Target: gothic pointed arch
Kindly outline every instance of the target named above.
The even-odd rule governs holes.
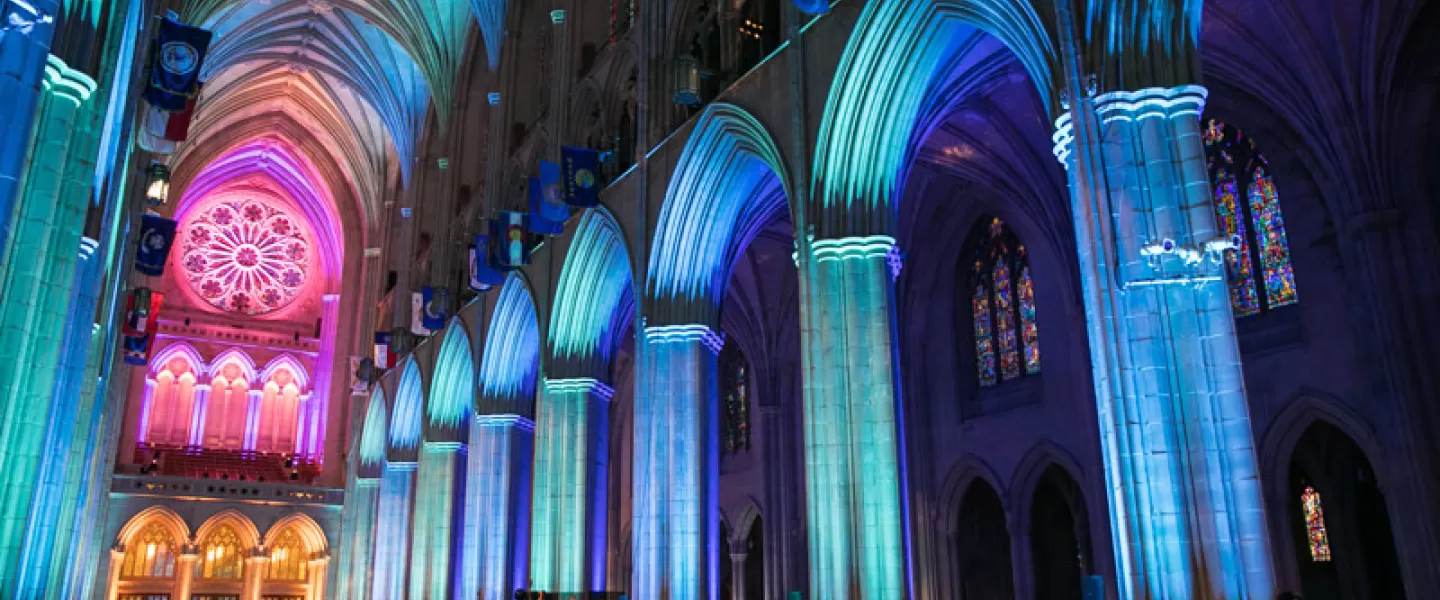
[[[378,478],[379,472],[386,460],[388,448],[388,407],[383,389],[377,388],[370,397],[366,411],[360,437],[359,454],[361,475],[368,474],[372,478]]]
[[[262,540],[264,546],[271,547],[281,533],[288,528],[293,528],[305,545],[306,552],[313,554],[324,554],[329,552],[329,544],[323,530],[313,517],[301,512],[293,512],[286,515],[274,523],[266,532]]]
[[[480,366],[478,383],[482,399],[481,412],[533,416],[533,403],[540,356],[539,323],[530,286],[522,274],[514,271],[506,277],[490,321]]]
[[[195,540],[199,543],[203,544],[206,538],[222,527],[230,527],[234,529],[240,543],[244,548],[249,549],[260,545],[261,535],[251,519],[243,513],[235,509],[225,509],[215,513],[205,520],[195,531]]]
[[[291,354],[286,353],[277,356],[267,363],[260,375],[258,381],[263,382],[270,381],[280,370],[288,370],[293,375],[298,386],[304,390],[310,389],[311,384],[309,375],[301,362]]]
[[[646,285],[647,316],[651,325],[704,325],[714,329],[719,327],[719,310],[734,262],[758,231],[777,217],[786,216],[789,177],[782,155],[771,136],[754,116],[740,108],[723,102],[709,104],[688,140],[671,177],[652,242]]]
[[[413,356],[404,362],[396,391],[396,395],[392,418],[389,424],[388,437],[390,446],[389,457],[391,461],[402,462],[414,462],[417,454],[422,432],[424,404],[424,391],[418,364]]]
[[[635,303],[630,257],[625,238],[618,223],[606,208],[589,208],[582,216],[564,262],[556,288],[548,332],[547,346],[551,364],[549,376],[553,378],[586,377],[607,381],[610,362],[620,343],[620,337],[629,326]]]
[[[150,373],[154,375],[165,369],[171,361],[178,358],[186,362],[191,370],[200,375],[208,374],[209,368],[199,352],[188,341],[178,341],[166,346],[154,355],[150,361]]]
[[[464,429],[474,409],[475,370],[470,336],[463,322],[458,317],[451,319],[444,332],[426,409],[426,439],[432,441],[457,441],[465,439]]]
[[[209,363],[211,377],[222,376],[231,377],[225,374],[227,367],[233,366],[244,379],[252,384],[257,380],[257,366],[251,357],[243,350],[239,348],[230,348],[215,356]]]
[[[138,512],[127,521],[116,535],[116,544],[123,545],[128,544],[145,526],[157,524],[167,529],[168,533],[173,536],[178,543],[187,543],[192,539],[189,526],[172,508],[157,505],[148,507]]]

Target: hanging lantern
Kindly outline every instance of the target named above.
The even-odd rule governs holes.
[[[703,104],[700,94],[701,76],[701,66],[699,60],[692,55],[686,55],[676,57],[676,87],[673,97],[673,102],[678,105],[693,106]]]
[[[151,206],[159,206],[165,204],[168,198],[170,174],[168,167],[162,163],[155,161],[150,166],[148,170],[148,185],[146,193],[146,199]]]

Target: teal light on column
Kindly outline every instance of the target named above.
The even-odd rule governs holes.
[[[515,415],[481,415],[471,427],[470,444],[473,455],[467,484],[466,507],[467,527],[473,527],[473,533],[467,533],[465,557],[476,557],[465,569],[467,582],[459,597],[487,600],[509,600],[514,589],[526,587],[526,565],[529,547],[530,496],[530,473],[535,424],[530,419]]]
[[[816,598],[899,599],[906,596],[904,533],[893,344],[893,288],[887,258],[894,241],[885,236],[852,238],[817,240],[813,243],[813,261],[801,261],[808,292],[803,304],[810,331],[804,338],[804,351],[812,376],[805,381],[804,404],[806,472],[811,591]]]
[[[1057,121],[1055,154],[1068,168],[1087,323],[1120,599],[1192,597],[1198,589],[1213,597],[1267,599],[1273,597],[1275,584],[1240,356],[1223,269],[1223,235],[1216,227],[1199,125],[1206,90],[1195,85],[1110,93],[1078,101],[1076,110]],[[1154,252],[1168,239],[1179,252]]]
[[[397,391],[397,396],[389,431],[390,446],[397,449],[415,449],[420,441],[422,429],[423,392],[420,373],[414,359],[410,357],[402,368],[401,378]]]
[[[385,395],[382,389],[377,388],[372,394],[367,409],[360,439],[360,466],[377,468],[382,467],[386,457],[387,448],[386,443],[388,430]]]
[[[475,370],[471,350],[471,342],[462,322],[454,317],[444,331],[444,336],[433,377],[430,397],[427,405],[428,427],[438,429],[454,429],[463,427],[467,423],[474,406]]]
[[[374,563],[374,580],[372,590],[374,600],[408,600],[408,568],[411,549],[411,524],[414,488],[416,483],[416,463],[396,463],[386,463],[380,484],[378,515],[375,526],[376,541]]]
[[[93,179],[95,141],[91,97],[97,84],[88,76],[70,68],[57,57],[50,56],[46,64],[34,138],[12,234],[0,254],[0,336],[9,342],[0,346],[0,464],[7,465],[0,477],[0,583],[0,595],[18,595],[18,574],[27,518],[31,508],[52,405],[52,397],[77,260],[77,254]]]
[[[537,316],[531,293],[522,275],[513,272],[507,276],[500,293],[490,324],[478,375],[481,394],[489,398],[522,400],[528,405],[534,394],[540,351]],[[500,412],[527,413],[528,407],[523,410],[509,409]]]
[[[615,317],[622,306],[633,296],[629,256],[617,222],[604,208],[591,208],[584,213],[566,257],[556,291],[548,333],[548,345],[555,357],[575,363],[607,364],[617,345],[618,330],[630,326]]]
[[[475,372],[469,336],[460,320],[455,317],[445,329],[426,406],[427,420],[418,470],[418,484],[414,521],[414,548],[411,558],[410,598],[442,598],[459,596],[463,581],[458,568],[464,561],[463,555],[452,556],[463,550],[462,540],[465,524],[462,498],[468,493],[466,479],[468,427],[474,404]]]
[[[719,534],[718,478],[719,470],[717,357],[724,339],[704,325],[647,327],[634,415],[635,438],[632,504],[634,567],[632,592],[636,598],[667,597],[676,600],[707,600],[719,597],[719,555],[729,549]]]
[[[351,477],[343,509],[340,543],[340,556],[336,573],[336,597],[340,600],[366,600],[371,597],[376,527],[377,523],[381,480],[373,478],[357,478]]]
[[[581,593],[596,582],[586,579],[604,576],[605,552],[605,490],[609,403],[614,390],[593,378],[544,380],[536,428],[531,534],[530,578],[533,589],[561,593]]]

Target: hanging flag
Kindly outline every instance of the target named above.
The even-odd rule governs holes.
[[[394,367],[394,355],[390,352],[391,336],[391,332],[376,332],[374,336],[374,361],[377,367],[383,369],[390,369]]]
[[[176,222],[154,214],[144,214],[142,220],[139,239],[139,248],[135,261],[135,270],[148,276],[159,276],[163,274],[169,251],[176,233]]]
[[[429,286],[422,287],[423,307],[422,326],[430,331],[437,331],[445,328],[449,310],[449,291],[444,288],[437,288]]]
[[[199,96],[199,86],[197,85],[196,93],[185,101],[185,109],[178,111],[168,111],[149,104],[148,102],[142,102],[143,124],[136,132],[136,140],[142,149],[157,154],[173,154],[178,143],[188,139],[189,130]]]
[[[152,47],[150,81],[143,98],[153,107],[172,112],[185,111],[187,100],[197,94],[199,75],[212,38],[212,32],[181,23],[172,16],[168,15],[162,22]]]
[[[592,207],[598,205],[599,179],[599,156],[595,150],[569,147],[562,147],[562,157],[564,172],[565,200],[570,205],[580,207]]]
[[[474,235],[474,244],[469,248],[470,286],[475,291],[485,291],[494,285],[498,285],[504,282],[505,274],[494,268],[491,262],[492,255],[490,251],[489,239],[488,235]]]
[[[154,333],[142,336],[124,336],[124,361],[128,364],[138,366],[144,366],[148,364],[151,347],[153,345]]]
[[[561,180],[561,168],[559,164],[547,161],[539,161],[539,178],[542,189],[542,197],[541,212],[547,220],[563,223],[569,219],[570,213],[569,207],[566,203],[566,192]]]
[[[564,221],[552,220],[545,215],[544,207],[546,203],[544,199],[544,193],[538,177],[530,177],[528,186],[530,206],[528,217],[528,228],[530,232],[543,235],[556,235],[564,232]]]
[[[412,318],[410,330],[414,334],[422,336],[427,336],[433,332],[424,325],[425,321],[424,314],[426,299],[422,292],[412,292]]]
[[[504,270],[514,270],[523,267],[528,261],[527,233],[525,224],[527,213],[513,211],[499,211],[497,217],[491,220],[491,235],[494,240],[492,248],[495,267]]]
[[[127,301],[123,331],[124,335],[138,337],[148,335],[155,332],[159,313],[163,302],[164,294],[142,287],[131,291]]]

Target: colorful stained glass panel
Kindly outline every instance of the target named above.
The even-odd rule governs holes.
[[[991,386],[997,384],[996,362],[992,338],[991,313],[987,287],[983,283],[976,286],[972,298],[972,312],[973,316],[977,371],[978,378],[981,386]]]
[[[1320,494],[1312,487],[1306,486],[1301,495],[1302,507],[1304,514],[1308,540],[1312,560],[1316,562],[1327,562],[1331,560],[1331,552],[1324,520],[1323,509]]]
[[[1273,179],[1268,174],[1263,166],[1258,166],[1254,169],[1248,193],[1249,207],[1254,220],[1257,237],[1257,250],[1264,280],[1267,306],[1273,308],[1293,304],[1298,300],[1291,263],[1286,232]]]
[[[1010,269],[1005,256],[995,262],[993,279],[995,306],[995,323],[1002,377],[1007,380],[1017,378],[1020,374],[1017,340],[1014,318],[1014,305],[1010,277]]]
[[[1038,328],[1036,324],[1036,314],[1033,283],[1028,266],[1022,264],[1019,268],[1020,275],[1017,281],[1017,288],[1020,306],[1021,331],[1024,349],[1025,363],[1025,370],[1027,375],[1032,375],[1040,372],[1040,358],[1038,340]]]

